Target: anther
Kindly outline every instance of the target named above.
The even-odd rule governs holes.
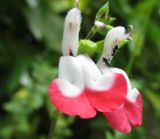
[[[104,57],[103,60],[104,63],[108,66],[110,66],[109,61],[108,59]]]

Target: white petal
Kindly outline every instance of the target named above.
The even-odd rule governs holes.
[[[136,100],[139,94],[139,90],[138,92],[137,88],[133,88],[130,92],[128,92],[127,96],[127,100],[128,100],[134,103]]]
[[[118,44],[117,43],[123,39],[125,39],[126,38],[125,33],[125,28],[120,26],[118,27],[116,27],[110,30],[108,33],[105,38],[104,47],[104,51],[108,53],[111,53],[114,46]]]
[[[116,27],[110,30],[106,36],[105,39],[103,51],[102,55],[98,63],[99,66],[103,61],[103,58],[106,58],[109,62],[109,64],[113,57],[113,52],[116,45],[119,45],[120,42],[125,39],[130,38],[130,35],[125,33],[125,28],[120,26]]]
[[[59,67],[59,81],[60,79],[59,83],[61,91],[63,92],[65,96],[68,96],[73,97],[77,96],[81,93],[84,88],[84,82],[83,73],[81,67],[82,66],[78,63],[78,59],[76,57],[68,56],[64,56],[60,58]]]
[[[78,57],[80,63],[81,63],[84,75],[84,78],[86,86],[92,89],[97,90],[104,90],[109,88],[113,85],[114,79],[114,74],[111,72],[109,72],[104,75],[102,75],[102,74],[99,70],[95,63],[87,56],[83,56],[81,55],[79,56]]]
[[[79,33],[81,21],[81,14],[78,8],[74,8],[70,10],[67,15],[65,19],[64,31],[63,35],[62,46],[63,55],[70,55],[70,53],[71,51],[74,56],[78,55],[77,54],[78,49],[79,45]]]
[[[59,81],[58,79],[58,84],[60,87],[60,89],[63,95],[69,97],[75,97],[79,96],[82,92],[82,89],[79,88],[73,84],[72,84],[66,80],[60,79]]]

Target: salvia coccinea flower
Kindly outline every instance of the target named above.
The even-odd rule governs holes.
[[[132,114],[141,114],[139,102],[141,103],[139,99],[140,97],[139,93],[135,93],[135,89],[130,88],[130,83],[128,78],[124,71],[116,68],[112,68],[108,67],[106,63],[109,61],[110,55],[114,49],[114,45],[118,45],[119,41],[120,41],[129,37],[129,35],[125,34],[125,30],[122,32],[118,30],[116,31],[110,30],[116,35],[114,36],[110,31],[107,35],[105,40],[107,40],[109,44],[105,43],[104,50],[102,56],[98,62],[98,66],[93,62],[89,56],[85,55],[76,55],[79,47],[79,33],[81,21],[81,16],[80,12],[78,8],[74,8],[69,11],[66,17],[65,21],[62,45],[63,56],[61,56],[59,63],[59,69],[58,78],[52,81],[49,87],[49,96],[53,105],[58,110],[68,115],[75,116],[77,115],[84,119],[91,118],[96,116],[97,112],[102,112],[112,126],[117,129],[123,132],[127,133],[126,128],[129,119],[135,125],[139,125],[136,119]],[[111,117],[115,118],[119,115],[116,114],[117,110],[121,114],[124,122],[118,121],[114,123],[114,121]],[[118,37],[116,36],[118,33]],[[115,38],[115,42],[113,38]],[[110,51],[110,47],[112,48]]]
[[[78,115],[82,118],[90,118],[95,116],[96,115],[96,111],[105,112],[110,112],[114,111],[123,104],[123,102],[127,92],[127,84],[125,79],[123,75],[118,73],[113,72],[109,70],[104,74],[101,73],[94,62],[87,56],[81,55],[80,55],[76,57],[68,56],[63,56],[60,58],[59,69],[59,77],[50,84],[49,90],[49,94],[52,102],[56,108],[60,111],[73,116]]]
[[[131,124],[133,127],[140,126],[142,122],[142,99],[141,95],[137,89],[136,88],[132,88],[131,84],[127,75],[123,70],[115,68],[111,68],[106,65],[104,61],[101,60],[104,59],[104,58],[110,60],[112,59],[112,54],[115,47],[118,46],[120,41],[124,39],[126,39],[130,37],[129,34],[125,34],[125,29],[122,27],[116,27],[111,30],[108,33],[105,40],[104,46],[104,50],[101,58],[98,64],[99,64],[99,68],[105,75],[106,69],[108,73],[108,68],[116,73],[118,73],[123,74],[127,82],[127,89],[128,87],[127,95],[122,106],[115,111],[113,112],[105,112],[104,115],[113,128],[115,128],[120,131],[125,133],[129,133],[131,130]],[[108,42],[111,46],[110,48],[108,44]]]
[[[68,12],[65,21],[65,26],[63,39],[62,48],[64,56],[61,57],[59,63],[59,74],[58,78],[51,83],[49,87],[49,95],[52,102],[55,107],[60,111],[66,114],[74,116],[74,115],[78,115],[82,118],[90,118],[96,115],[97,111],[104,112],[110,112],[114,111],[122,105],[124,100],[127,93],[127,83],[124,76],[122,74],[116,73],[113,71],[108,70],[105,74],[102,74],[95,63],[87,56],[83,55],[76,56],[78,47],[77,39],[79,34],[78,34],[80,26],[80,20],[81,17],[80,12],[77,12],[78,9],[73,9]],[[76,25],[74,29],[70,29],[72,25]],[[73,20],[75,17],[79,20]],[[68,31],[69,36],[66,35]],[[71,25],[68,23],[72,23]]]

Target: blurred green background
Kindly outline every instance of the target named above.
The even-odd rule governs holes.
[[[63,24],[66,13],[70,8],[74,6],[74,0],[1,0],[0,5],[0,107],[0,139],[46,139],[49,131],[52,117],[55,110],[51,104],[48,97],[48,86],[51,80],[57,77],[57,69],[59,57],[61,56],[61,42],[63,30]],[[143,125],[140,127],[132,130],[132,133],[125,135],[111,128],[103,116],[100,113],[96,118],[88,120],[83,120],[78,117],[71,117],[60,115],[58,119],[54,134],[54,139],[160,139],[160,0],[110,0],[110,15],[117,18],[113,26],[121,25],[125,26],[132,25],[134,26],[133,40],[119,51],[113,60],[112,65],[121,68],[127,72],[132,82],[142,93],[144,103],[143,116]],[[83,20],[80,34],[81,38],[85,38],[88,32],[93,25],[96,13],[101,6],[107,1],[105,0],[80,0],[80,9],[82,10]],[[105,37],[97,34],[92,40],[96,41],[103,39]]]

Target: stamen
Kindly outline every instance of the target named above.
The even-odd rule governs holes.
[[[103,57],[103,62],[108,66],[110,66],[109,61],[107,58]]]
[[[74,56],[72,50],[70,48],[69,53],[69,55],[72,56]]]
[[[118,49],[118,45],[116,45],[113,49],[112,56],[113,56],[117,53]]]

